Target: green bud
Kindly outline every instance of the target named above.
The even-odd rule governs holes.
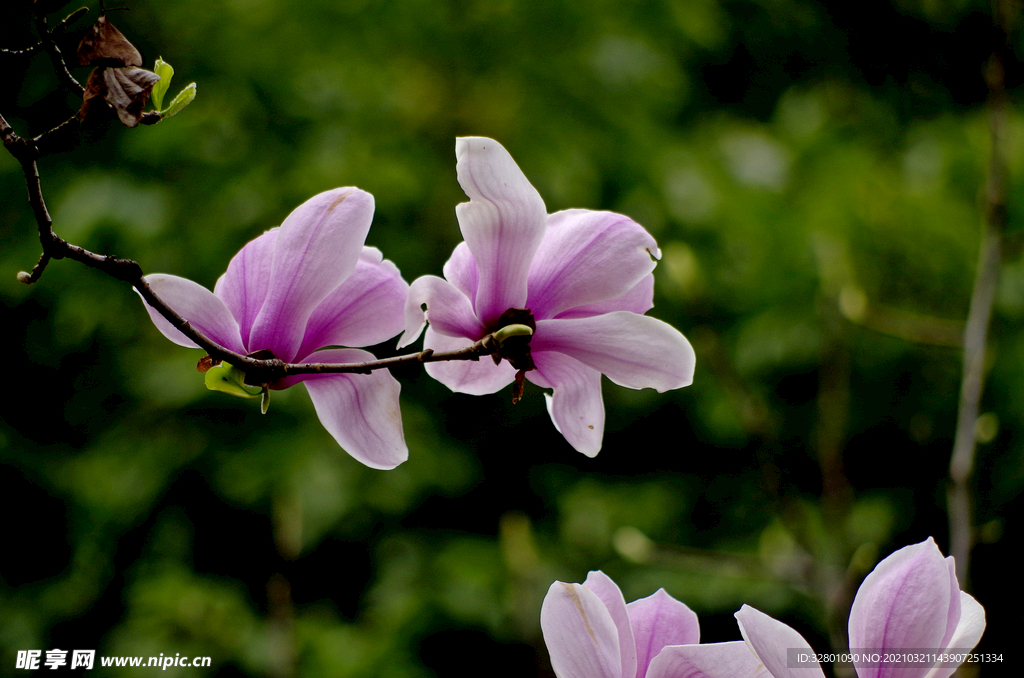
[[[167,109],[160,111],[161,118],[168,118],[178,113],[195,99],[196,93],[196,83],[191,83],[186,87],[176,96]]]
[[[244,380],[245,376],[244,372],[231,364],[224,362],[210,368],[205,373],[205,383],[208,389],[246,398],[260,397],[266,389],[264,387],[245,384]]]
[[[498,342],[499,346],[512,337],[532,336],[533,331],[529,326],[521,324],[510,324],[498,330],[492,334]]]
[[[173,76],[174,70],[169,64],[158,57],[156,60],[153,71],[161,78],[153,87],[150,98],[156,111],[161,111],[164,95],[168,90]]]

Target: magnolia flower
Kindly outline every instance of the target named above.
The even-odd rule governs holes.
[[[651,596],[626,604],[618,586],[602,571],[592,571],[583,584],[553,582],[543,602],[540,619],[543,634],[557,678],[676,678],[657,669],[652,661],[664,647],[679,644],[695,644],[699,642],[699,625],[695,613],[661,589]]]
[[[985,627],[985,610],[972,596],[960,590],[952,557],[944,558],[933,539],[902,548],[881,561],[861,584],[850,612],[848,637],[853,655],[896,653],[969,653],[980,639]],[[795,668],[800,653],[814,658],[814,652],[804,638],[794,629],[745,604],[736,615],[745,642],[667,648],[658,658],[657,664],[678,678],[734,678],[738,676],[756,676],[763,678],[823,677],[824,673],[815,660]],[[957,666],[913,666],[860,661],[855,663],[858,678],[948,678]],[[718,668],[711,659],[713,654],[726,657],[737,666],[744,666],[746,673]]]
[[[458,138],[456,145],[458,181],[471,200],[455,208],[464,239],[444,266],[444,279],[426,275],[413,282],[405,311],[405,332],[399,346],[413,342],[428,320],[424,347],[440,351],[460,349],[504,327],[515,325],[533,330],[503,345],[494,361],[429,362],[426,372],[455,391],[476,395],[492,393],[515,381],[513,401],[521,394],[523,377],[554,393],[545,397],[552,422],[572,446],[591,457],[601,449],[604,425],[601,373],[617,384],[633,388],[653,387],[661,392],[690,384],[696,356],[683,334],[662,321],[642,315],[653,306],[653,271],[659,252],[655,240],[638,224],[621,214],[577,209],[547,215],[544,202],[505,149],[491,138]]]
[[[408,289],[397,268],[376,249],[363,245],[374,212],[373,196],[355,188],[339,188],[317,195],[296,208],[278,228],[272,229],[248,243],[234,257],[212,292],[190,280],[161,273],[145,277],[158,296],[210,339],[233,352],[279,358],[285,362],[361,362],[375,359],[369,352],[341,346],[370,346],[392,337],[401,330],[403,309]],[[399,409],[399,384],[386,370],[378,370],[368,374],[310,374],[291,376],[268,386],[279,390],[304,381],[321,423],[348,453],[372,468],[391,469],[408,458]],[[168,339],[182,346],[198,347],[147,305],[151,320]]]

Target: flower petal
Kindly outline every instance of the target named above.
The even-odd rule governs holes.
[[[614,581],[600,570],[589,572],[583,586],[597,594],[604,604],[617,628],[621,659],[621,676],[627,678],[635,676],[637,664],[637,656],[635,643],[625,602],[621,591]]]
[[[637,223],[625,216],[609,212],[572,209],[549,215],[545,236],[530,269],[528,306],[537,318],[551,318],[570,308],[616,298],[627,292],[654,270],[655,262],[651,255],[659,252],[654,238]]]
[[[660,589],[652,595],[632,602],[626,606],[634,637],[637,653],[638,668],[637,675],[647,676],[649,663],[668,645],[690,645],[699,643],[699,626],[697,615],[683,603],[673,598],[664,589]]]
[[[241,354],[247,353],[241,343],[238,324],[225,304],[211,292],[199,284],[187,279],[167,274],[151,274],[144,278],[160,299],[188,321],[191,325],[220,346]],[[194,348],[199,347],[175,328],[145,301],[145,307],[157,329],[166,337],[178,345]]]
[[[542,387],[555,389],[553,394],[545,394],[548,412],[556,428],[576,450],[590,457],[594,456],[601,450],[605,418],[605,413],[601,390],[601,374],[562,352],[532,352],[537,369],[526,373],[528,379]]]
[[[269,286],[274,247],[280,228],[274,228],[262,234],[245,245],[231,260],[226,271],[218,280],[213,293],[224,302],[238,322],[243,343],[247,345],[250,336],[252,325],[264,303]]]
[[[430,376],[449,387],[452,391],[474,395],[483,395],[493,393],[513,382],[515,371],[507,361],[502,361],[499,365],[495,365],[488,356],[477,361],[466,360],[429,362],[425,364],[425,369]],[[473,340],[460,337],[449,337],[434,331],[432,326],[427,328],[424,340],[424,348],[430,348],[437,352],[458,350],[472,344]]]
[[[310,317],[298,355],[304,358],[317,349],[328,345],[357,346],[370,346],[384,341],[400,333],[403,327],[403,314],[409,287],[394,264],[383,258],[380,251],[371,247],[363,247],[363,253],[352,274],[318,305]]]
[[[466,242],[464,241],[457,245],[448,261],[444,264],[443,271],[444,277],[470,299],[475,299],[479,283],[479,277],[475,260]]]
[[[616,624],[606,606],[599,596],[584,585],[554,581],[543,601],[540,618],[543,636],[549,652],[553,669],[558,678],[634,678],[623,674],[618,630]]]
[[[743,641],[699,645],[695,644],[665,647],[652,661],[645,678],[773,678],[758,658]]]
[[[376,370],[368,374],[326,374],[304,375],[297,379],[305,383],[320,421],[346,452],[367,466],[378,469],[390,469],[407,460],[408,451],[404,438],[399,403],[400,384],[386,370]],[[360,362],[373,360],[374,356],[368,352],[356,349],[334,349],[317,352],[312,356],[318,362]]]
[[[851,649],[869,648],[876,652],[895,651],[914,648],[940,648],[947,629],[951,599],[949,567],[934,541],[930,538],[923,542],[900,549],[881,561],[865,579],[856,594],[849,617],[849,636]],[[860,678],[898,675],[905,678],[925,675],[929,669],[922,668],[918,671],[890,666],[858,668]]]
[[[942,649],[957,653],[962,652],[966,653],[973,649],[980,640],[986,627],[985,610],[972,596],[959,590],[961,612],[958,624],[948,643]],[[957,667],[937,667],[926,674],[925,678],[947,678],[955,671]]]
[[[632,288],[618,297],[611,299],[575,307],[558,314],[557,318],[572,318],[589,317],[617,311],[627,311],[642,315],[655,306],[653,300],[654,278],[652,273],[643,278]]]
[[[683,335],[669,325],[657,319],[621,311],[587,318],[537,320],[537,329],[531,341],[532,351],[555,351],[564,353],[608,376],[615,383],[632,388],[654,388],[660,392],[685,386],[692,382],[695,360],[693,349]]]
[[[546,209],[540,196],[505,149],[495,141],[480,137],[457,138],[456,148],[458,181],[471,201],[457,206],[456,211],[463,236],[476,263],[480,279],[473,307],[485,326],[492,327],[503,312],[510,308],[524,308],[527,300],[527,280],[532,259],[543,238],[546,226]]]
[[[276,239],[267,296],[255,320],[247,345],[250,351],[270,349],[276,357],[287,362],[294,360],[303,338],[307,321],[316,307],[351,274],[362,252],[363,244],[372,219],[374,203],[371,195],[357,188],[338,188],[315,196],[301,205],[288,216],[280,228]]]
[[[479,340],[486,332],[474,312],[470,300],[459,290],[446,280],[428,275],[416,279],[410,287],[404,311],[405,329],[398,343],[399,347],[406,346],[418,337],[425,320],[429,321],[432,329],[437,333],[451,337],[470,338],[464,346]],[[426,313],[421,309],[424,303],[427,307]]]
[[[743,605],[741,609],[735,614],[745,641],[774,678],[825,677],[820,666],[804,668],[789,668],[787,652],[795,650],[814,656],[813,650],[801,634],[787,625],[747,605]]]

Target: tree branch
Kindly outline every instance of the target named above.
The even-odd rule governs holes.
[[[949,468],[950,486],[947,494],[950,531],[950,553],[955,559],[958,579],[964,588],[968,579],[970,555],[974,540],[972,503],[970,485],[976,449],[976,428],[985,373],[985,352],[1000,264],[1002,235],[1005,229],[1007,196],[1005,180],[1006,166],[1003,147],[1006,124],[1006,103],[1004,70],[1009,42],[1009,9],[1005,0],[993,0],[994,21],[997,37],[986,75],[989,92],[990,159],[986,187],[986,213],[980,248],[978,265],[964,337],[963,373],[954,445]]]

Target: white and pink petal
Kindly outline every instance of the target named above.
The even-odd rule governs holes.
[[[951,606],[960,607],[960,599],[951,600],[950,568],[933,540],[929,540],[899,549],[880,562],[861,584],[851,608],[849,620],[849,638],[851,648],[871,648],[879,652],[916,648],[941,648],[948,627],[959,622],[950,620]],[[889,667],[875,667],[861,669],[862,676],[924,676],[929,670],[913,671],[905,668]]]
[[[367,374],[325,374],[303,375],[297,379],[305,383],[320,421],[343,449],[361,463],[375,469],[392,469],[406,460],[408,453],[403,431],[399,403],[400,384],[386,370],[380,369]],[[333,349],[318,352],[310,356],[318,362],[353,363],[374,360],[374,355],[358,349]]]
[[[402,331],[404,323],[404,309],[410,287],[402,278],[398,269],[392,262],[385,260],[378,248],[364,247],[363,252],[352,274],[324,299],[310,316],[298,354],[300,359],[325,346],[343,346],[350,347],[369,346],[385,341]]]
[[[824,678],[824,673],[817,663],[809,667],[791,667],[790,653],[803,654],[815,656],[812,648],[802,635],[791,627],[748,605],[744,605],[735,615],[745,642],[774,678]]]
[[[623,215],[609,212],[575,209],[558,212],[549,216],[547,230],[530,269],[528,306],[538,318],[551,318],[571,308],[613,299],[626,293],[654,270],[657,246],[653,237],[637,223]]]
[[[685,604],[675,599],[662,588],[652,595],[629,603],[627,609],[634,637],[637,653],[638,668],[637,675],[646,676],[650,664],[665,647],[679,645],[694,645],[699,643],[700,633],[697,615]]]
[[[637,665],[636,648],[629,617],[624,598],[618,586],[613,580],[600,570],[590,571],[582,586],[592,591],[602,600],[617,627],[621,660],[621,675],[627,677],[635,675]]]
[[[360,256],[373,215],[374,201],[370,194],[356,188],[348,187],[324,192],[308,200],[293,211],[278,230],[266,298],[253,324],[248,343],[250,350],[270,349],[278,359],[290,362],[295,359],[302,342],[307,322],[315,308],[352,273]]]
[[[247,352],[241,341],[238,324],[225,303],[204,287],[190,280],[169,274],[151,274],[144,278],[154,293],[168,306],[184,318],[197,330],[217,344],[229,350],[242,354]],[[199,348],[145,301],[145,307],[153,323],[162,334],[177,345],[193,348]]]
[[[226,271],[218,280],[214,288],[214,294],[222,300],[238,322],[243,344],[248,345],[252,326],[264,303],[269,288],[274,249],[279,228],[274,228],[262,234],[245,245],[230,261]]]
[[[660,392],[689,385],[692,381],[695,363],[695,355],[691,345],[678,330],[657,319],[621,311],[585,318],[537,320],[537,329],[531,341],[532,351],[554,351],[564,353],[607,376],[615,383],[631,388],[654,388]]]
[[[584,585],[556,581],[551,586],[542,604],[540,619],[541,628],[557,678],[633,678],[633,674],[623,675],[619,633],[616,622],[599,595]]]
[[[457,138],[456,148],[458,181],[471,201],[457,205],[456,211],[464,239],[477,267],[478,283],[473,305],[477,315],[485,326],[491,327],[508,308],[525,308],[528,294],[527,282],[531,263],[545,233],[547,216],[543,200],[505,149],[494,140],[478,137]]]
[[[473,395],[482,395],[494,393],[513,382],[516,370],[505,360],[496,366],[488,356],[475,361],[469,360],[438,361],[425,363],[425,369],[429,376],[442,383],[455,392]],[[474,340],[463,337],[452,337],[435,332],[432,325],[426,329],[424,340],[424,348],[440,352],[455,351],[474,344]]]
[[[653,307],[654,275],[649,273],[628,291],[615,298],[574,307],[560,313],[555,317],[560,318],[572,318],[589,317],[617,311],[627,311],[642,315]]]
[[[431,328],[437,333],[451,337],[472,337],[467,344],[471,344],[484,336],[487,332],[477,317],[468,298],[458,289],[446,280],[435,276],[427,275],[416,279],[410,287],[404,311],[404,332],[398,343],[399,348],[408,345],[418,337],[424,326],[424,322],[429,321]]]
[[[724,643],[696,644],[665,647],[652,661],[645,678],[773,678],[758,658],[742,640]]]
[[[526,378],[544,388],[553,388],[553,394],[545,394],[547,409],[555,427],[576,450],[592,458],[601,450],[604,429],[605,415],[601,389],[601,374],[562,352],[531,352],[537,369],[526,373]]]

